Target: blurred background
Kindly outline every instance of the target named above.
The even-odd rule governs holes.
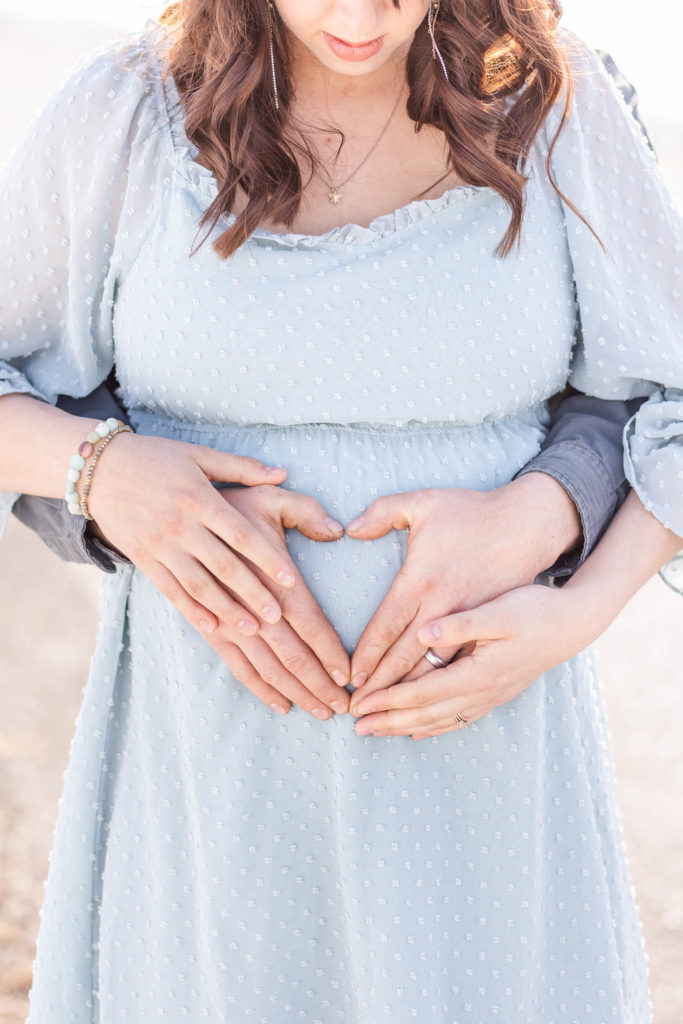
[[[23,1024],[47,861],[71,738],[96,631],[99,581],[97,569],[62,564],[14,520],[0,548],[0,961],[0,1024]],[[683,720],[683,601],[656,578],[644,587],[599,643],[631,874],[639,904],[650,961],[655,1024],[683,1023]],[[109,40],[138,30],[165,5],[124,0],[111,4],[94,0],[0,0],[0,162],[4,162],[25,126],[79,58]],[[679,84],[682,13],[670,0],[651,0],[647,5],[633,0],[565,0],[565,23],[597,47],[607,49],[638,89],[641,112],[671,185],[683,205],[683,125]]]

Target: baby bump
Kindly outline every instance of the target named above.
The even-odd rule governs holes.
[[[136,430],[251,456],[273,465],[283,465],[288,472],[285,488],[315,497],[329,514],[345,526],[379,497],[429,488],[457,487],[488,491],[507,482],[537,453],[545,431],[545,410],[541,407],[519,416],[476,427],[461,428],[448,423],[416,424],[401,428],[381,427],[361,424],[272,427],[265,425],[238,427],[191,426],[143,412],[130,413]],[[348,650],[352,650],[392,583],[406,555],[407,531],[392,530],[387,536],[362,542],[347,536],[329,544],[310,540],[296,530],[287,530],[287,546],[305,582]]]

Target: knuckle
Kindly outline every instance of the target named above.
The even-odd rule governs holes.
[[[184,528],[184,518],[178,511],[171,513],[166,520],[165,518],[163,531],[159,530],[155,530],[150,541],[153,545],[158,546],[169,536],[175,539],[182,535]]]
[[[215,649],[220,649],[222,653],[230,654],[234,659],[239,648],[234,641],[234,634],[230,626],[223,621],[219,621],[219,625],[212,635],[208,638]]]
[[[300,512],[308,518],[311,519],[319,515],[322,510],[319,502],[313,496],[297,493],[295,500],[300,507]]]
[[[244,675],[248,670],[244,666],[245,659],[239,656],[239,649],[233,641],[228,631],[220,628],[206,638],[210,645],[227,663],[231,671],[240,681],[244,681],[242,677],[238,675],[237,668]]]
[[[269,485],[254,485],[235,490],[230,495],[230,503],[240,510],[245,509],[244,514],[253,514],[255,511],[260,512],[266,504],[268,495]]]
[[[293,649],[282,653],[281,659],[284,666],[290,673],[296,677],[300,676],[306,669],[310,663],[308,658],[304,652],[300,650]]]
[[[262,669],[259,674],[261,679],[265,684],[274,688],[278,689],[282,683],[282,672],[276,666],[267,666]]]
[[[230,540],[231,546],[238,550],[243,550],[248,547],[250,536],[249,530],[241,524],[232,522],[230,526]]]
[[[389,622],[378,622],[375,627],[375,636],[369,645],[374,649],[381,647],[385,648],[391,644],[395,638],[395,631],[393,625]]]
[[[223,555],[218,558],[214,565],[214,574],[223,580],[231,579],[235,576],[236,566],[234,560],[226,555]]]
[[[236,679],[251,692],[258,696],[259,691],[263,689],[260,679],[251,666],[247,664],[241,664],[230,668]]]
[[[296,631],[303,640],[307,642],[312,641],[319,637],[320,631],[320,625],[311,617],[296,617]],[[283,609],[287,610],[287,603],[285,598],[282,602]]]
[[[193,577],[188,580],[184,584],[186,592],[194,599],[201,602],[206,597],[208,588],[206,582],[195,577]]]
[[[402,652],[397,652],[391,657],[392,664],[392,668],[401,673],[402,676],[405,675],[415,667],[415,660],[407,654]]]
[[[185,510],[195,517],[201,505],[202,499],[198,493],[196,488],[184,486],[178,489],[173,499],[173,503],[176,511],[170,515],[171,520],[182,521],[183,517],[181,509]]]

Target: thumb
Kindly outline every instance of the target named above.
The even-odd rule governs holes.
[[[220,482],[236,482],[244,485],[279,484],[287,477],[287,471],[282,467],[269,466],[252,457],[220,451],[209,447],[192,445],[192,458],[210,480]]]
[[[504,603],[498,598],[473,609],[456,613],[432,621],[418,629],[418,640],[427,647],[434,646],[439,648],[458,647],[476,641],[498,639],[507,634],[507,625]]]
[[[374,539],[384,536],[393,529],[401,530],[410,527],[409,506],[410,497],[406,494],[395,494],[376,499],[366,511],[347,525],[346,532],[353,537],[360,539]]]
[[[283,527],[287,528],[296,529],[305,536],[311,539],[327,542],[338,539],[343,535],[344,529],[342,525],[329,516],[317,500],[312,497],[283,489],[279,492],[280,506],[280,519]]]

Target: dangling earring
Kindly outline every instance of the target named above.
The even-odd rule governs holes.
[[[440,0],[430,0],[430,4],[428,12],[428,29],[432,44],[433,59],[438,59],[441,65],[445,79],[449,82],[449,78],[443,58],[436,42],[434,33],[434,29],[440,6]]]
[[[268,17],[269,39],[269,51],[270,57],[275,109],[279,111],[279,102],[277,81],[274,55],[273,36],[273,27],[272,23],[273,13],[273,5],[271,0],[268,0]]]

